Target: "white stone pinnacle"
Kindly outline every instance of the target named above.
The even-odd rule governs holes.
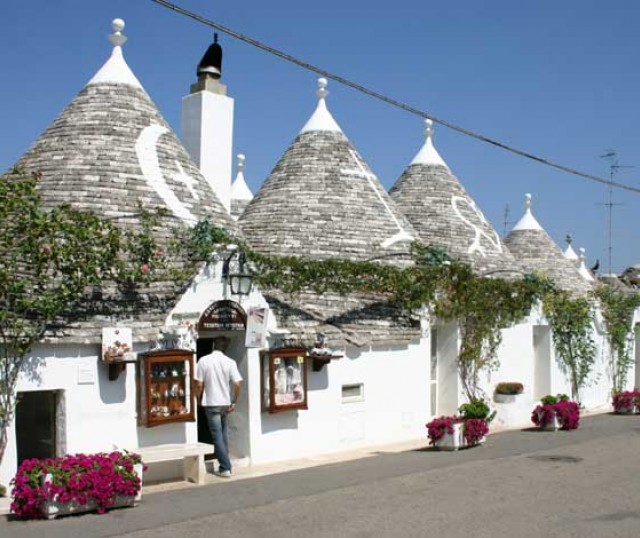
[[[125,26],[125,22],[119,18],[117,18],[112,21],[112,26],[114,33],[109,36],[109,41],[115,46],[121,46],[127,41],[127,37],[121,33]]]
[[[111,56],[92,78],[87,85],[106,83],[123,84],[143,89],[143,87],[131,70],[124,59],[122,51],[122,45],[127,41],[127,37],[122,34],[125,24],[122,19],[117,18],[112,21],[113,33],[109,35],[109,40],[113,46]]]
[[[513,228],[512,231],[523,230],[543,230],[542,226],[538,222],[533,215],[531,210],[532,204],[532,195],[529,193],[525,193],[525,213],[523,216]]]
[[[237,175],[231,186],[231,200],[242,200],[249,201],[253,199],[253,195],[246,183],[244,176],[245,159],[246,159],[244,154],[237,154]]]
[[[434,132],[432,119],[426,118],[425,121],[425,142],[422,147],[412,160],[411,165],[415,164],[438,165],[444,166],[448,169],[447,165],[433,145],[433,136]]]
[[[320,131],[343,132],[327,108],[325,99],[328,94],[326,78],[318,78],[317,85],[318,88],[316,94],[318,98],[317,106],[314,112],[300,132],[300,134],[312,131]]]

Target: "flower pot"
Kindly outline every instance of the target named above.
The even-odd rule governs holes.
[[[56,499],[41,502],[39,508],[40,512],[45,518],[50,520],[60,516],[75,514],[92,512],[98,510],[98,503],[93,499],[87,499],[86,504],[81,504],[74,500],[66,502],[60,502]],[[135,496],[127,495],[116,495],[113,504],[108,508],[134,507],[142,497],[142,487],[143,465],[141,462],[133,466],[136,473],[140,481],[140,489]],[[42,481],[44,483],[52,481],[51,475],[47,473]]]
[[[465,440],[463,434],[463,423],[455,423],[453,426],[453,433],[445,432],[442,438],[435,442],[434,446],[441,450],[446,450],[453,451],[465,446]]]
[[[464,436],[464,423],[461,422],[453,424],[453,433],[445,433],[442,438],[435,442],[434,446],[441,450],[454,451],[464,448],[476,446],[484,444],[486,440],[486,436],[481,437],[476,443],[469,444]]]
[[[512,403],[517,401],[519,395],[521,394],[503,394],[495,393],[494,396],[494,401],[497,403]]]
[[[44,501],[40,506],[40,511],[43,516],[50,520],[60,516],[97,511],[98,505],[96,501],[89,499],[86,504],[81,505],[74,501],[63,503],[55,501]],[[136,500],[136,496],[117,496],[110,508],[128,507],[135,506]]]
[[[556,413],[554,411],[552,418],[547,424],[543,425],[540,426],[540,429],[544,431],[556,431],[560,429],[560,424]],[[539,412],[538,415],[540,420],[542,420],[541,415],[543,414]]]
[[[615,414],[636,414],[637,412],[635,404],[630,406],[619,407],[616,411],[615,409]]]

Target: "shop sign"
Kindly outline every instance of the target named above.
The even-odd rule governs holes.
[[[222,331],[245,330],[246,326],[246,315],[241,305],[234,301],[228,300],[222,300],[212,303],[202,314],[198,323],[198,331]]]

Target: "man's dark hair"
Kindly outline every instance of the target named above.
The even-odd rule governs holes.
[[[215,350],[226,351],[227,348],[230,342],[230,338],[226,336],[217,336],[213,338],[213,342],[212,349]]]

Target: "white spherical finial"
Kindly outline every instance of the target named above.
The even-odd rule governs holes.
[[[319,99],[323,99],[328,95],[328,91],[326,89],[328,82],[326,78],[322,77],[317,80],[318,89],[316,94]]]
[[[127,38],[121,33],[125,26],[125,21],[119,18],[117,18],[112,21],[112,28],[114,32],[109,37],[110,42],[115,46],[121,46],[126,42]]]
[[[581,261],[584,261],[586,258],[586,250],[584,247],[580,247],[582,248],[579,248],[579,257]]]
[[[526,193],[525,196],[525,208],[529,211],[532,205],[532,196],[530,193]]]
[[[433,122],[431,119],[427,118],[425,120],[425,135],[427,139],[431,138],[433,135],[434,130],[433,127]]]
[[[238,172],[239,172],[243,171],[245,162],[245,155],[243,154],[238,154],[237,157],[237,166]]]

